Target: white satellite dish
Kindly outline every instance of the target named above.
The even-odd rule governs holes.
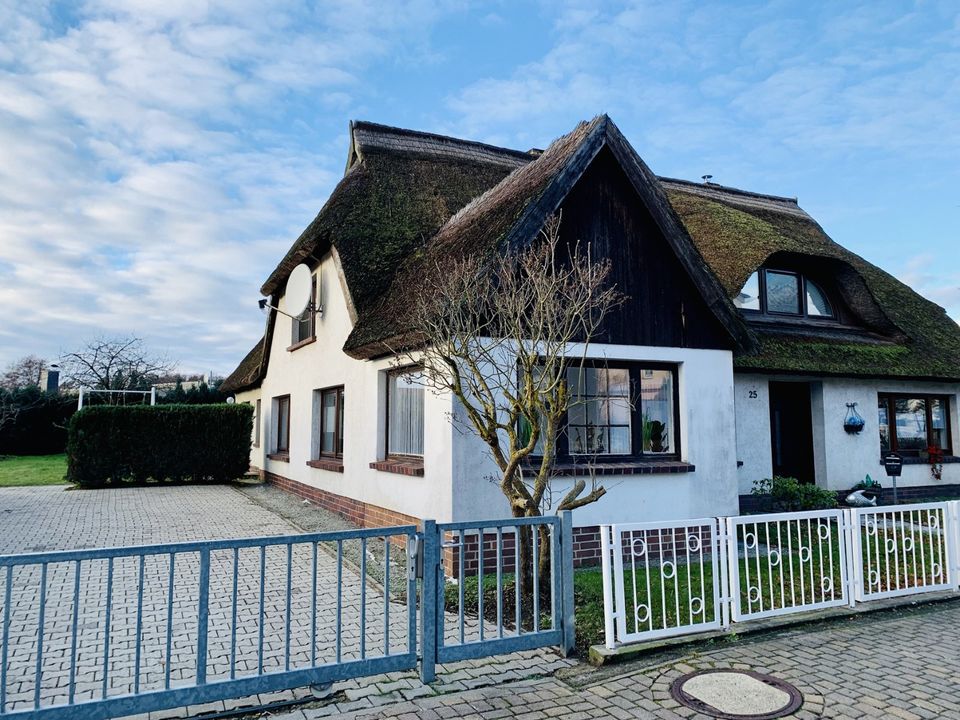
[[[285,299],[286,311],[290,316],[301,316],[309,306],[312,292],[312,274],[307,264],[300,264],[292,270],[286,285]]]

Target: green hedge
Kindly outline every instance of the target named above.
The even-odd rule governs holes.
[[[244,404],[188,405],[172,405],[153,406],[103,406],[86,408],[74,414],[69,424],[67,450],[69,480],[86,487],[168,481],[181,482],[224,482],[241,477],[249,468],[252,425],[252,407]]]
[[[0,389],[0,404],[16,409],[16,417],[0,426],[0,455],[46,455],[63,453],[67,442],[67,428],[70,417],[76,412],[77,398],[52,393],[44,393],[36,386],[11,391]]]

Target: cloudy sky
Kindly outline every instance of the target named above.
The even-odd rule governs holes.
[[[696,180],[707,172],[719,183],[797,197],[835,239],[896,275],[960,317],[960,12],[956,2],[602,2],[340,1],[98,0],[66,2],[0,0],[0,367],[29,352],[52,358],[96,335],[136,334],[187,370],[229,372],[262,331],[258,288],[304,226],[312,219],[344,170],[349,119],[357,118],[467,137],[523,149],[543,146],[584,119],[607,111],[657,173]]]

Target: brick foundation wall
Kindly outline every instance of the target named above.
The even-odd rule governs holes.
[[[287,492],[308,500],[322,508],[343,518],[355,525],[362,528],[404,525],[415,525],[420,527],[422,523],[421,519],[378,506],[333,493],[268,472],[262,472],[265,481]]]
[[[365,528],[404,525],[415,525],[422,528],[422,519],[327,491],[265,471],[260,472],[263,480],[286,492],[305,499],[359,527]],[[586,526],[573,528],[574,560],[575,567],[599,566],[601,557],[600,526]],[[464,575],[476,575],[481,549],[478,549],[478,533],[464,533]],[[484,573],[495,573],[497,549],[497,533],[488,531],[483,534],[482,551]],[[513,532],[503,531],[501,551],[503,572],[514,572],[515,540]],[[459,546],[442,548],[445,571],[448,577],[459,577]],[[456,543],[459,537],[459,533],[446,533],[444,544]]]

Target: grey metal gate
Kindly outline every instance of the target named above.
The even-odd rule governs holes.
[[[566,651],[573,646],[572,531],[569,513],[561,517],[447,524],[425,521],[423,532],[407,526],[284,536],[0,556],[0,718],[110,718],[416,668],[420,644],[422,679],[433,681],[436,663],[555,645]],[[517,533],[534,531],[535,553],[550,557],[549,593],[535,592],[527,621],[520,617],[520,603],[515,601],[511,620],[504,608],[506,586],[519,564]],[[484,608],[484,592],[480,591],[475,615],[464,603],[469,570],[481,589],[494,578],[496,609]],[[444,597],[450,575],[458,577],[456,613]],[[423,573],[419,610],[424,620],[420,639],[417,624],[418,570]],[[537,528],[543,531],[550,548],[543,548]],[[476,539],[473,561],[470,555],[471,537]]]
[[[424,527],[424,574],[422,616],[423,639],[421,677],[425,683],[434,680],[436,664],[556,645],[565,655],[573,649],[574,639],[572,515],[569,511],[557,516],[438,524],[426,520]],[[532,606],[524,610],[518,573],[522,566],[520,533],[529,533],[531,593],[529,597]],[[547,558],[549,581],[543,580],[537,558]],[[476,586],[476,604],[468,603],[465,588]],[[452,602],[447,602],[448,578],[455,580]],[[544,584],[549,586],[548,596],[544,597]]]
[[[0,586],[3,598],[0,655],[0,717],[31,718],[83,717],[94,720],[226,699],[417,667],[415,548],[419,540],[415,526],[300,535],[0,556]],[[406,569],[390,572],[399,554]]]

